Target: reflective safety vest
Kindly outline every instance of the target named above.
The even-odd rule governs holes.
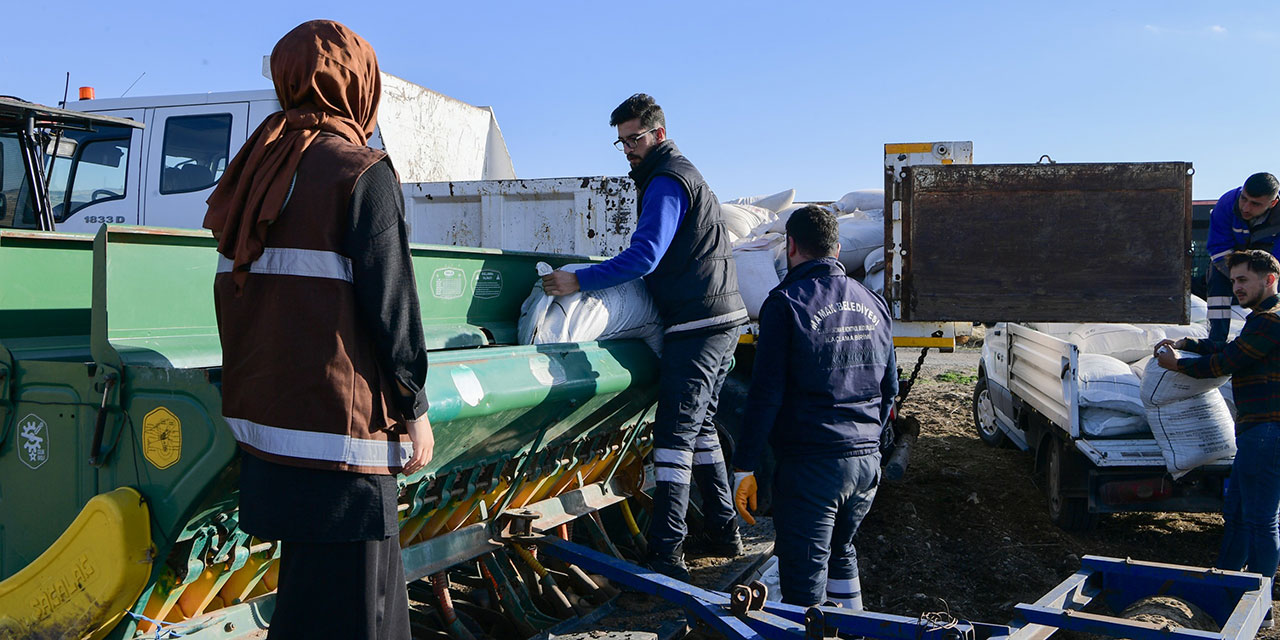
[[[223,416],[243,449],[264,459],[293,466],[382,474],[397,472],[412,454],[404,426],[390,400],[396,392],[394,380],[379,369],[373,338],[359,325],[350,257],[340,251],[349,221],[351,195],[361,175],[386,154],[325,134],[304,151],[288,201],[278,219],[271,225],[263,255],[246,267],[250,272],[239,294],[231,276],[232,262],[223,257],[213,286],[223,353]]]

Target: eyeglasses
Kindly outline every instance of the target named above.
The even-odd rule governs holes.
[[[619,138],[613,143],[616,148],[621,151],[627,149],[631,149],[635,148],[641,138],[650,133],[656,131],[659,127],[655,127],[640,133],[634,134],[625,138]]]

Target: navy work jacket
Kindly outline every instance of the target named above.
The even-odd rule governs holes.
[[[778,458],[832,458],[876,453],[898,386],[891,322],[885,300],[845,274],[844,267],[834,258],[820,258],[795,266],[762,304],[759,321],[760,330],[742,431],[733,464],[742,471],[755,471],[765,441],[771,443]]]

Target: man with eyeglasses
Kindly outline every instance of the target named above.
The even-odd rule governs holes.
[[[724,460],[713,419],[737,341],[737,328],[749,319],[739,292],[731,243],[717,198],[696,168],[667,137],[662,108],[647,94],[634,94],[612,112],[610,124],[618,129],[615,145],[626,154],[638,192],[638,220],[629,247],[614,258],[574,273],[556,270],[543,278],[543,288],[549,295],[566,295],[577,291],[602,289],[643,277],[665,325],[658,405],[654,428],[654,457],[655,473],[654,508],[647,535],[647,567],[680,580],[690,580],[683,557],[687,528],[685,522],[692,480],[696,480],[701,492],[704,523],[702,536],[689,539],[688,552],[733,557],[743,552]]]

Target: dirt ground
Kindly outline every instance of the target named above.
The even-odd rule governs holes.
[[[1134,513],[1103,516],[1094,532],[1068,533],[1050,523],[1045,495],[1031,455],[1012,448],[991,448],[977,438],[970,409],[980,350],[972,344],[948,354],[930,353],[902,412],[921,421],[921,432],[904,479],[882,484],[871,510],[856,538],[865,604],[869,610],[912,617],[931,612],[947,612],[959,619],[995,623],[1011,622],[1017,603],[1032,603],[1079,568],[1082,555],[1095,555],[1210,567],[1215,559],[1223,524],[1219,514]],[[605,618],[576,629],[585,639],[623,631],[655,632],[658,638],[672,637],[683,615],[668,604],[648,596],[623,593]],[[689,560],[694,582],[703,587],[723,590],[772,548],[772,520],[761,516],[757,525],[742,532],[753,557],[732,561],[713,559]],[[730,384],[722,396],[722,421],[732,423],[742,418],[724,412],[740,402],[744,388]],[[917,350],[898,350],[899,364],[908,374],[916,362]],[[1280,639],[1278,630],[1262,631],[1259,638]],[[716,637],[702,630],[695,638]]]
[[[1015,603],[1031,603],[1078,568],[1081,555],[1096,555],[1211,567],[1216,555],[1223,522],[1218,514],[1135,513],[1103,516],[1096,530],[1081,534],[1066,533],[1051,523],[1031,455],[1012,448],[991,448],[977,439],[971,415],[971,402],[980,349],[968,346],[950,354],[929,355],[903,412],[920,420],[922,431],[903,482],[883,484],[856,539],[866,606],[872,610],[910,616],[932,611],[948,611],[958,618],[997,623],[1011,621]],[[909,371],[919,351],[899,349],[899,363]],[[1280,639],[1280,633],[1268,631],[1258,637]]]

